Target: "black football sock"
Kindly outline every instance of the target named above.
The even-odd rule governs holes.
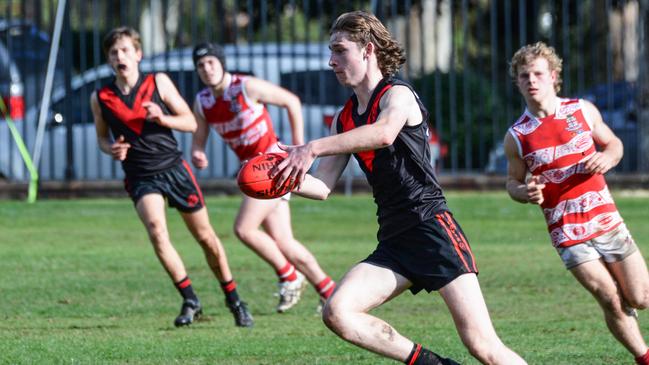
[[[411,352],[407,359],[404,363],[410,365],[460,365],[460,364],[450,359],[444,358],[433,352],[429,350],[424,348],[419,344],[414,344]]]
[[[198,299],[195,293],[194,293],[190,278],[189,280],[189,277],[185,277],[185,278],[174,284],[180,293],[184,300],[190,299],[195,301],[198,302]]]
[[[237,292],[236,287],[237,286],[235,280],[231,280],[227,282],[221,282],[220,284],[225,296],[228,303],[233,304],[237,303],[240,299]]]

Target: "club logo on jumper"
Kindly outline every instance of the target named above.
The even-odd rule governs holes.
[[[241,112],[242,108],[242,106],[237,99],[232,99],[230,103],[230,111],[235,114]]]
[[[566,119],[567,126],[566,130],[569,131],[574,132],[578,134],[583,132],[582,126],[580,122],[575,118],[573,114],[568,114],[567,118]]]
[[[205,109],[209,109],[213,107],[216,103],[216,99],[210,91],[206,89],[200,93],[199,94],[199,98],[202,105]]]

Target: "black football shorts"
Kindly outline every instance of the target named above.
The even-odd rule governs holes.
[[[415,295],[424,288],[427,292],[438,290],[459,276],[466,273],[478,273],[473,253],[463,232],[450,212],[443,212],[436,215],[430,220],[421,223],[401,233],[380,242],[374,252],[367,257],[363,262],[386,268],[405,277],[413,283],[409,290]]]
[[[169,206],[173,207],[182,212],[189,213],[199,210],[204,206],[204,201],[201,190],[196,181],[195,177],[186,161],[182,160],[177,165],[163,172],[148,176],[130,178],[124,179],[125,188],[135,205],[144,195],[154,193],[161,194],[167,201]]]

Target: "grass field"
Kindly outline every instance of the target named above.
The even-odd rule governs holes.
[[[174,211],[168,211],[171,237],[184,260],[207,316],[189,328],[175,329],[172,322],[179,309],[181,299],[152,252],[144,230],[128,199],[41,201],[34,205],[13,201],[0,201],[0,364],[389,364],[394,363],[348,344],[329,332],[315,313],[317,295],[309,288],[302,301],[291,313],[275,314],[275,273],[232,235],[231,225],[240,200],[236,197],[212,197],[207,200],[212,221],[224,243],[243,299],[248,302],[256,321],[254,329],[235,328],[216,282],[211,275],[200,251]],[[598,306],[565,269],[551,246],[538,207],[513,203],[504,193],[450,193],[448,202],[469,238],[481,271],[479,278],[496,327],[503,341],[533,364],[632,364],[631,356],[608,334]],[[375,247],[375,207],[369,195],[349,197],[336,196],[323,203],[295,197],[291,202],[296,236],[314,252],[324,269],[336,279]],[[467,364],[476,364],[461,344],[445,306],[438,294],[405,294],[375,311],[402,333],[436,351]],[[649,252],[648,197],[634,197],[614,193],[621,212],[643,252]],[[649,332],[645,313],[639,314],[645,334]]]

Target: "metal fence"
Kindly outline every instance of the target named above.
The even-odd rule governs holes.
[[[328,68],[328,28],[337,15],[348,10],[365,9],[378,15],[407,50],[408,60],[399,76],[413,84],[431,113],[431,122],[436,134],[430,143],[437,155],[435,162],[441,174],[504,174],[506,169],[501,143],[506,129],[522,113],[523,103],[508,74],[508,61],[519,46],[541,40],[553,45],[564,60],[562,95],[591,99],[600,109],[606,121],[625,143],[625,156],[616,172],[649,172],[649,133],[648,30],[649,0],[477,0],[343,1],[305,0],[301,1],[169,0],[67,0],[58,58],[54,72],[39,169],[41,180],[89,180],[118,179],[123,176],[119,164],[98,151],[88,99],[93,90],[110,81],[111,74],[101,50],[101,39],[108,30],[118,25],[130,25],[141,31],[145,59],[142,63],[143,72],[168,71],[189,104],[201,86],[194,72],[189,50],[195,42],[210,40],[226,45],[229,69],[253,73],[294,91],[303,101],[307,140],[327,134],[326,123],[350,93],[339,86]],[[58,0],[0,0],[0,91],[29,149],[33,152]],[[0,174],[9,180],[24,181],[29,177],[4,119],[0,116]],[[208,171],[199,172],[202,178],[231,178],[238,167],[236,158],[216,135],[211,135],[208,150],[212,163]],[[290,142],[288,121],[283,111],[270,107],[280,138]],[[190,149],[191,135],[176,134],[186,158]]]

